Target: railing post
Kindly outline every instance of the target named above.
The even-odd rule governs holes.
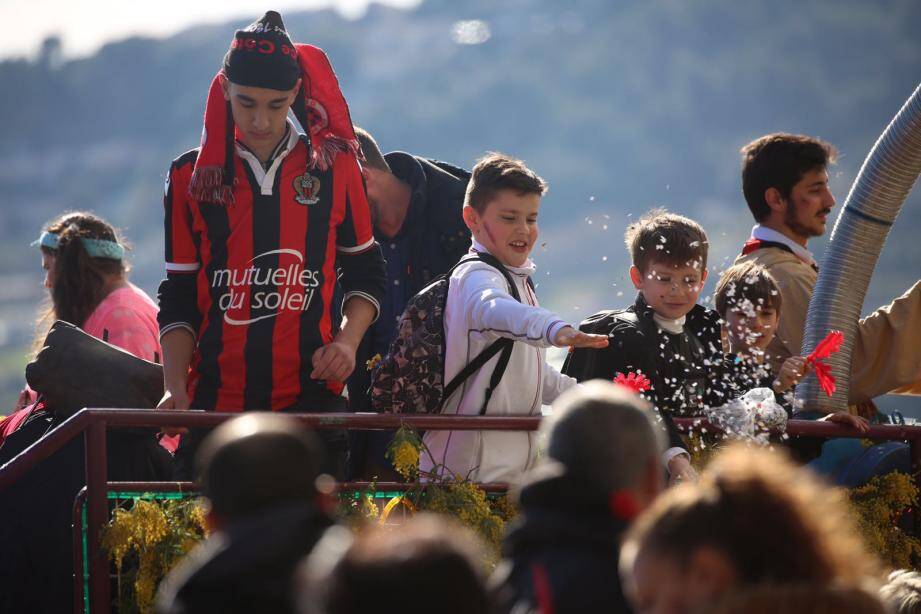
[[[908,440],[910,456],[910,470],[916,486],[921,492],[921,439],[914,437]],[[921,535],[921,500],[914,507],[913,522],[914,520],[914,534],[917,536]]]
[[[102,418],[97,418],[88,425],[85,438],[85,456],[87,499],[87,534],[89,581],[89,595],[90,613],[95,614],[107,614],[110,610],[110,584],[108,558],[106,552],[101,548],[100,539],[101,531],[107,520],[108,506],[106,488],[107,480],[106,421]]]
[[[88,598],[84,589],[84,563],[83,538],[84,528],[82,519],[87,493],[85,485],[76,495],[72,511],[73,571],[74,613],[81,614],[85,613],[85,602]]]

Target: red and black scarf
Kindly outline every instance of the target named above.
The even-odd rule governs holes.
[[[359,145],[353,129],[348,107],[340,88],[337,78],[325,53],[317,47],[305,44],[295,44],[302,77],[302,86],[292,106],[294,114],[309,138],[308,169],[327,170],[341,151],[358,156]],[[224,99],[221,81],[223,73],[218,73],[212,81],[206,104],[200,151],[189,186],[189,195],[197,201],[228,205],[233,203],[236,180],[234,176],[234,163],[236,131],[229,102]]]

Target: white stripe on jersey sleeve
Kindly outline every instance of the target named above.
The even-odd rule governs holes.
[[[200,268],[200,264],[198,262],[192,263],[180,263],[166,262],[166,272],[192,272],[196,271]]]
[[[348,254],[359,253],[365,251],[371,247],[375,242],[373,235],[366,243],[358,246],[352,247],[346,247],[337,245],[337,251],[340,253],[344,253]]]
[[[374,319],[372,323],[376,322],[380,314],[380,304],[374,297],[364,292],[355,290],[345,293],[341,305],[340,312],[342,316],[345,316],[345,306],[348,300],[353,297],[360,297],[368,301],[375,307],[376,311]]]

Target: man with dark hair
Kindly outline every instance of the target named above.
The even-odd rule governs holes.
[[[736,263],[754,262],[762,266],[776,281],[781,293],[784,310],[777,327],[777,333],[766,349],[767,359],[776,374],[788,358],[801,354],[807,310],[818,277],[818,263],[807,247],[809,239],[825,234],[829,214],[837,202],[829,189],[827,168],[836,161],[837,153],[833,146],[819,139],[807,136],[777,133],[760,137],[742,148],[742,188],[747,204],[757,222]],[[858,403],[891,391],[921,393],[921,281],[901,297],[860,321],[854,350],[850,380],[850,401]]]
[[[826,168],[837,161],[837,150],[830,144],[820,139],[806,136],[777,133],[764,136],[743,147],[742,180],[743,193],[754,218],[760,223],[769,218],[773,209],[769,202],[774,203],[778,197],[789,199],[795,186],[809,173],[812,180],[809,184],[817,190],[828,185]],[[784,222],[799,236],[812,237],[818,229],[814,220],[800,221],[797,208],[789,208],[785,213]],[[835,199],[828,193],[822,195],[827,200],[825,209],[830,210]],[[767,193],[772,187],[775,192]]]
[[[660,456],[665,447],[664,431],[655,424],[652,407],[628,389],[597,379],[564,394],[554,403],[553,413],[541,427],[547,443],[539,464],[526,477],[519,498],[522,513],[510,530],[503,544],[506,558],[493,577],[504,612],[554,612],[559,614],[590,612],[630,613],[621,589],[618,572],[619,539],[634,518],[653,501],[662,488]]]
[[[355,132],[363,154],[362,172],[366,185],[375,238],[380,243],[386,262],[387,283],[381,306],[380,318],[370,327],[358,350],[355,371],[349,381],[349,400],[352,411],[370,411],[370,360],[376,356],[386,356],[396,332],[396,325],[409,299],[436,277],[443,274],[465,254],[470,244],[470,233],[462,219],[463,200],[470,173],[450,164],[397,151],[383,155],[372,134],[356,126]],[[350,466],[353,474],[368,477],[395,476],[384,458],[384,452],[391,435],[387,432],[360,432],[352,435]]]
[[[332,522],[322,501],[326,494],[318,492],[316,485],[322,462],[322,444],[312,433],[303,429],[290,417],[265,413],[252,413],[228,421],[212,432],[201,445],[196,460],[203,491],[210,504],[207,519],[213,533],[172,571],[162,583],[157,599],[157,612],[162,614],[205,613],[294,612],[293,576],[297,563],[309,553]]]
[[[371,229],[369,209],[356,156],[358,146],[346,104],[325,54],[314,46],[292,44],[279,14],[271,11],[244,30],[237,31],[209,93],[201,147],[176,158],[168,173],[165,200],[165,253],[167,277],[160,286],[160,324],[165,386],[161,408],[214,410],[335,411],[346,408],[341,389],[354,368],[356,350],[367,328],[377,318],[384,289],[383,259]],[[322,432],[330,452],[330,472],[345,477],[346,432]],[[178,478],[190,478],[189,461],[203,433],[193,430],[185,436],[177,454]],[[332,298],[337,277],[344,292],[341,327],[333,329]],[[308,134],[300,134],[287,116],[290,108]]]

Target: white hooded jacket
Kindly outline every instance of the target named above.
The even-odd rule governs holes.
[[[509,291],[506,279],[499,271],[479,260],[457,266],[451,277],[444,317],[446,335],[445,382],[449,381],[483,350],[500,337],[516,339],[504,377],[493,392],[485,415],[540,415],[542,404],[549,404],[561,393],[576,384],[576,380],[562,374],[545,361],[545,352],[560,329],[569,324],[557,315],[539,307],[535,293],[526,282],[536,269],[532,261],[528,259],[522,267],[505,267],[515,281],[521,302],[516,301]],[[535,463],[537,455],[537,433],[508,431],[428,431],[423,438],[431,457],[423,450],[419,465],[423,471],[442,470],[438,465],[443,465],[448,469],[443,473],[482,482],[514,482]],[[498,353],[455,392],[445,405],[442,414],[479,415],[491,375],[499,359]],[[469,253],[489,251],[475,241]]]

